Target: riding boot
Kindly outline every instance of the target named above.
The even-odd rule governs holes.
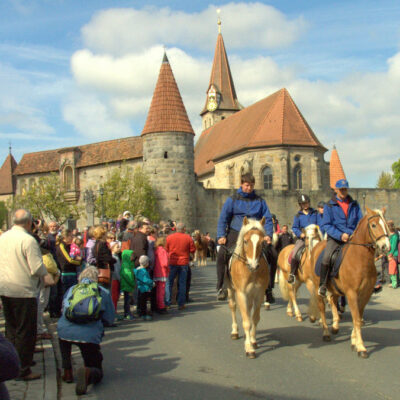
[[[326,297],[327,285],[328,276],[329,270],[329,266],[325,264],[322,264],[321,266],[320,279],[320,283],[318,293],[321,297]]]
[[[299,264],[298,260],[294,257],[293,257],[291,261],[291,273],[290,271],[289,277],[287,281],[289,284],[293,284],[295,281],[295,275],[297,271]]]
[[[266,291],[266,299],[268,303],[273,304],[275,303],[275,297],[273,295],[272,288],[268,288]]]

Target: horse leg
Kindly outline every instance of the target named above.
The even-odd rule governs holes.
[[[292,300],[294,308],[295,315],[298,322],[302,322],[303,321],[301,312],[297,304],[297,302],[296,300],[298,288],[300,287],[301,283],[301,282],[296,281],[294,286],[293,289],[293,296]]]
[[[251,305],[243,292],[237,292],[237,301],[241,312],[243,329],[245,334],[245,341],[244,345],[246,354],[249,358],[255,358],[255,352],[250,340],[251,318],[250,320]]]
[[[315,322],[318,316],[318,310],[317,299],[315,293],[315,289],[314,284],[311,279],[307,279],[306,284],[306,286],[310,294],[309,309],[308,311],[309,315],[310,322],[313,323]]]
[[[337,334],[339,331],[339,324],[340,318],[338,312],[337,305],[338,297],[340,296],[334,295],[330,296],[329,297],[329,302],[331,306],[332,315],[333,319],[333,323],[332,326],[331,331],[333,334]]]
[[[360,313],[360,308],[358,302],[357,294],[354,292],[350,292],[346,294],[353,321],[353,329],[351,339],[352,345],[352,349],[356,349],[359,356],[363,358],[367,358],[368,354],[363,342],[361,332],[361,320],[362,316]]]
[[[260,319],[260,311],[264,295],[262,290],[260,293],[258,293],[254,301],[252,323],[250,334],[251,339],[250,339],[254,349],[258,348],[256,337],[256,330],[258,323]]]
[[[324,299],[322,299],[319,295],[318,297],[318,306],[320,313],[322,326],[323,328],[323,340],[325,341],[329,341],[331,340],[330,336],[326,319],[325,308],[325,304]]]
[[[291,303],[291,302],[290,298],[287,305],[287,314],[289,317],[293,317],[293,311]]]
[[[232,340],[236,340],[239,338],[236,311],[236,303],[235,292],[232,288],[228,288],[228,301],[232,316],[232,325],[231,338]]]

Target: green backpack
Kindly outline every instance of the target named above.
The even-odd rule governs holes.
[[[99,287],[95,281],[90,283],[78,283],[73,289],[69,301],[69,305],[66,311],[65,315],[68,320],[75,323],[87,323],[101,319],[101,308],[102,300]]]

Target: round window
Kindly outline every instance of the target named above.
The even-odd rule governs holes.
[[[300,155],[295,155],[294,160],[294,161],[299,162],[300,160]]]

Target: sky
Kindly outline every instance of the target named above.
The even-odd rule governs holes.
[[[204,105],[217,36],[217,8],[221,10],[222,31],[239,102],[248,106],[282,88],[286,87],[312,129],[328,151],[324,158],[329,161],[331,148],[335,144],[351,187],[375,187],[380,171],[390,171],[391,164],[399,159],[400,103],[400,2],[396,0],[354,0],[350,1],[280,0],[250,2],[86,0],[1,0],[0,9],[0,163],[7,157],[10,142],[13,154],[18,162],[24,153],[84,144],[140,134],[143,128],[158,75],[165,46],[167,54],[197,139],[201,132],[200,112]]]

